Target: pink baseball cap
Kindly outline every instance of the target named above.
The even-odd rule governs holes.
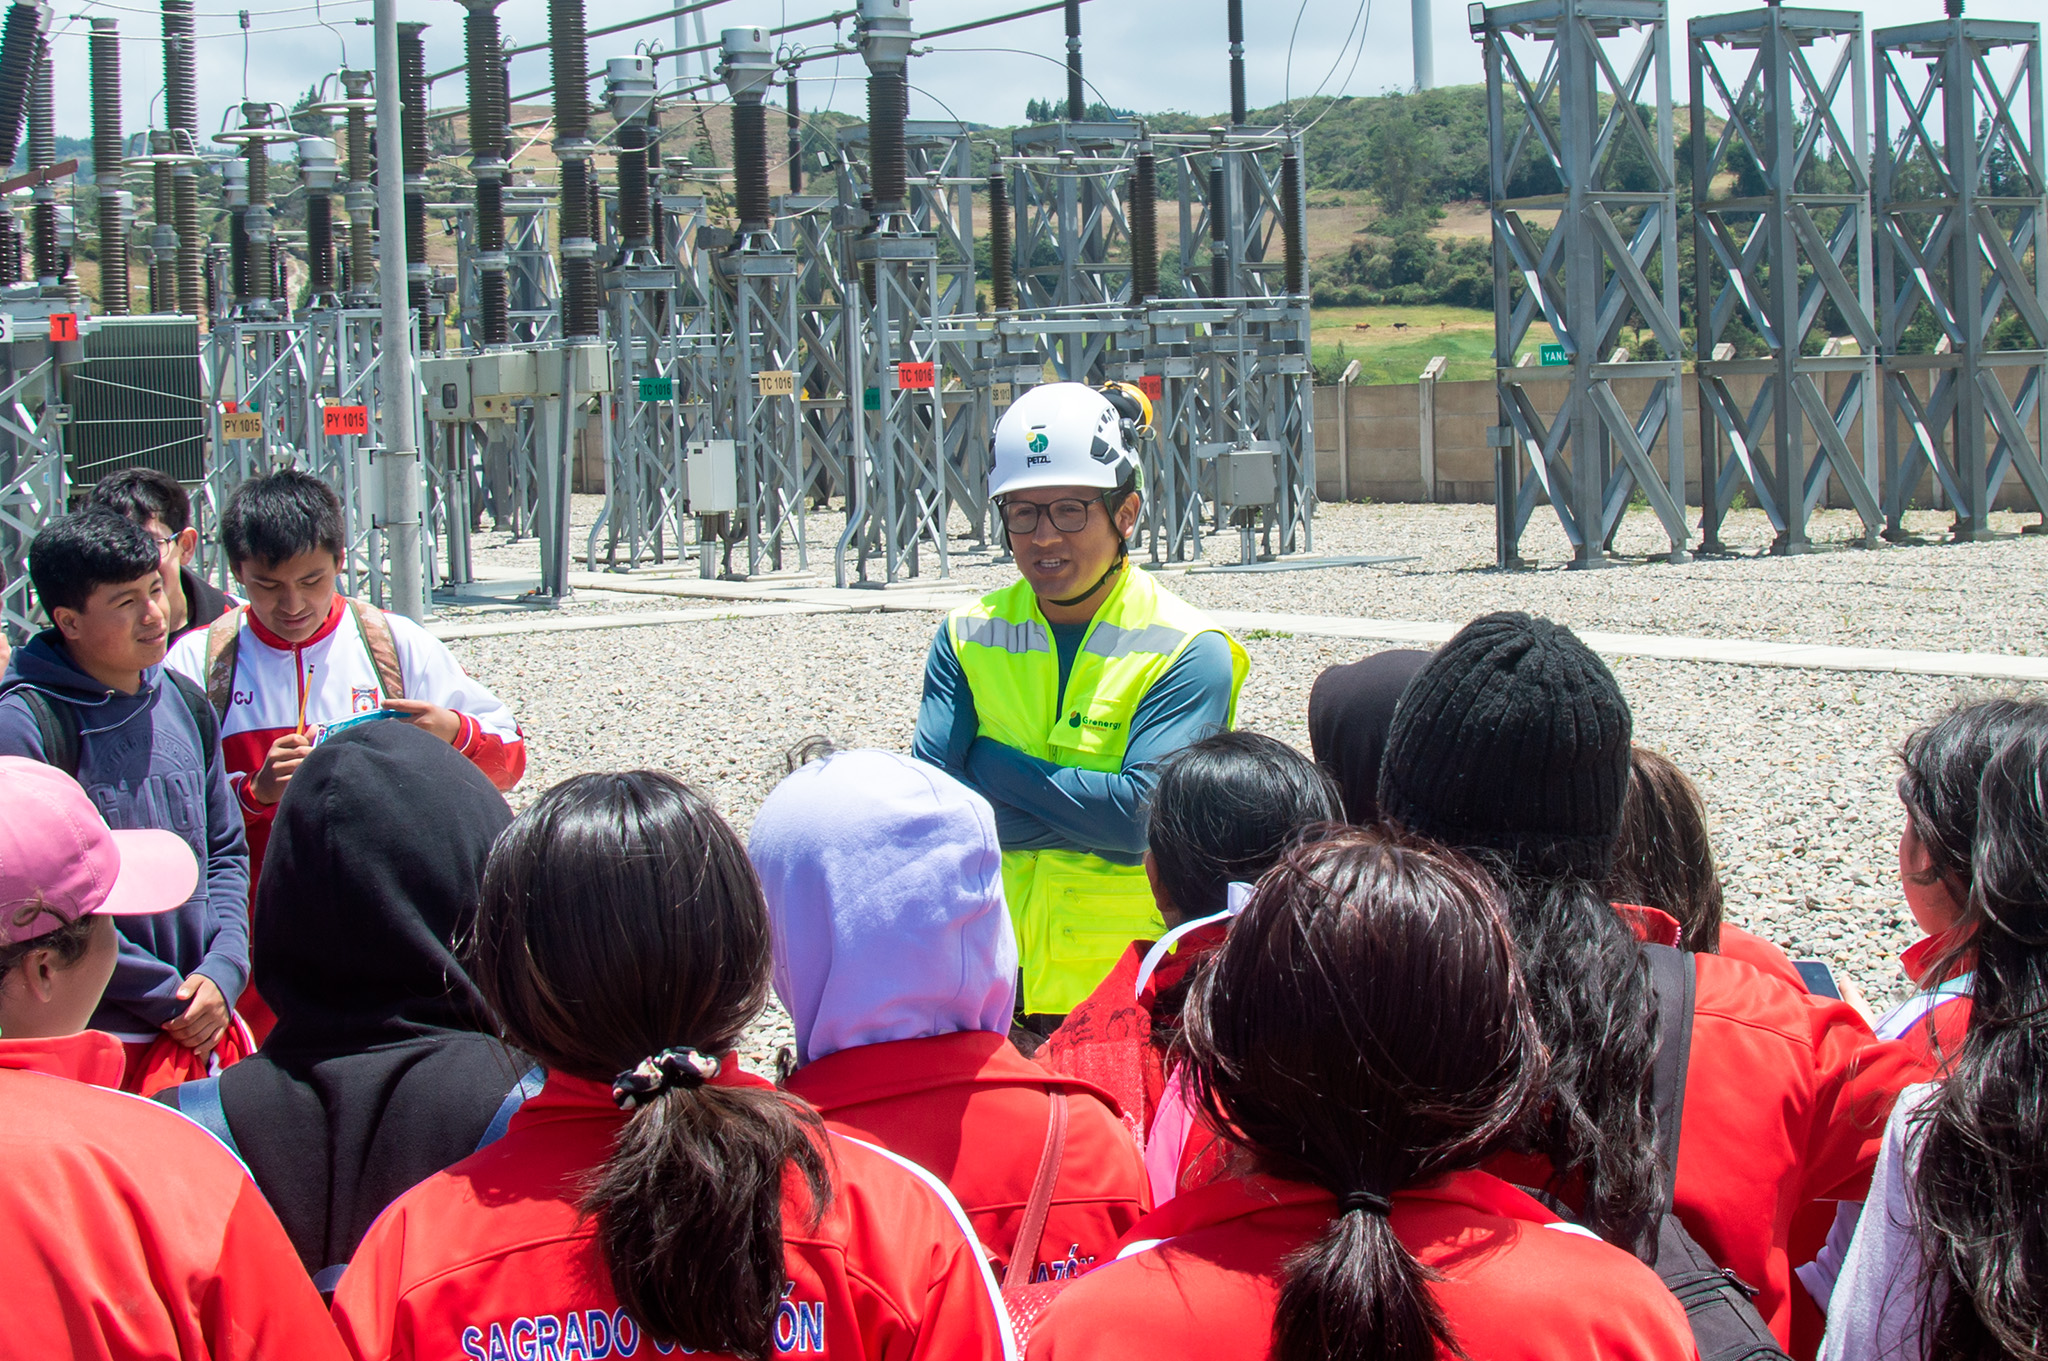
[[[176,909],[190,898],[198,883],[198,863],[189,845],[175,833],[157,829],[111,830],[77,781],[58,769],[28,758],[0,756],[0,806],[7,810],[0,822],[0,946],[15,944],[57,930],[87,914],[148,915]]]

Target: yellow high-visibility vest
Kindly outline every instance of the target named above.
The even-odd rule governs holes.
[[[1127,564],[1080,642],[1061,703],[1057,657],[1051,631],[1028,582],[1022,580],[948,614],[948,637],[972,690],[980,735],[1061,766],[1112,773],[1122,768],[1132,719],[1143,696],[1201,632],[1221,632],[1231,646],[1232,678],[1227,724],[1233,726],[1238,695],[1250,667],[1245,651],[1205,615],[1159,585],[1151,575]],[[1164,929],[1142,866],[1121,866],[1085,852],[1007,850],[1002,857],[1005,891],[1019,944],[1026,1012],[1062,1014],[1084,1001],[1134,940],[1156,938]]]

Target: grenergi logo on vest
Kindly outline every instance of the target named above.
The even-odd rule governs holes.
[[[1086,728],[1093,731],[1112,732],[1124,726],[1122,720],[1107,720],[1084,716],[1078,711],[1073,711],[1068,721],[1068,726],[1075,728]]]
[[[487,1329],[474,1325],[463,1328],[459,1341],[464,1356],[474,1361],[604,1361],[608,1358],[631,1358],[640,1354],[643,1340],[654,1355],[693,1355],[695,1350],[649,1339],[625,1310],[566,1311],[563,1315],[542,1314],[491,1323]],[[778,1353],[823,1354],[826,1346],[825,1302],[790,1300],[794,1282],[786,1284],[775,1323],[774,1340]]]

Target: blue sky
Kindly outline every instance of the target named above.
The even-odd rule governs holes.
[[[209,133],[243,94],[287,105],[346,58],[356,66],[372,60],[366,0],[198,0],[203,121]],[[1213,113],[1228,107],[1225,0],[1089,0],[1083,5],[1084,73],[1101,98],[1123,108]],[[1409,0],[1366,0],[1365,43],[1342,46],[1362,10],[1355,0],[1246,0],[1248,98],[1255,108],[1307,93],[1327,79],[1327,89],[1365,95],[1403,88],[1411,82]],[[1057,12],[938,42],[942,50],[912,60],[912,116],[1018,123],[1028,98],[1064,95],[1062,22]],[[124,120],[130,132],[161,118],[159,25],[153,0],[120,0],[116,3],[60,4],[56,46],[60,134],[89,136],[85,23],[70,15],[112,15],[124,32]],[[1463,1],[1436,0],[1431,9],[1438,84],[1470,83],[1481,79],[1478,50],[1467,35]],[[712,41],[723,26],[788,23],[852,7],[852,0],[730,0],[700,14]],[[855,57],[815,62],[805,67],[804,106],[864,110],[863,68]],[[458,64],[463,10],[454,0],[401,0],[401,18],[426,21],[430,71]],[[926,30],[1029,6],[1030,0],[913,0],[914,22]],[[508,39],[524,43],[546,38],[545,0],[508,0],[500,12]],[[1939,0],[1879,0],[1861,7],[1871,28],[1940,17]],[[593,63],[632,52],[636,41],[673,42],[673,21],[592,41]],[[669,7],[663,0],[590,0],[591,28]],[[1674,78],[1683,93],[1683,20],[1750,6],[1677,0]],[[1971,0],[1974,17],[2039,20],[2040,0]],[[549,78],[544,50],[516,60],[515,92],[543,87]],[[464,85],[458,75],[436,86],[435,106],[462,102]],[[832,46],[834,29],[819,26],[788,37],[814,48]],[[251,14],[246,70],[237,12],[245,2]]]

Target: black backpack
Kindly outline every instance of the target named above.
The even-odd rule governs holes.
[[[1657,1000],[1661,1039],[1652,1066],[1652,1088],[1657,1120],[1657,1152],[1667,1180],[1652,1254],[1646,1259],[1686,1311],[1701,1361],[1790,1361],[1752,1303],[1755,1289],[1715,1262],[1672,1211],[1697,983],[1694,956],[1670,947],[1649,944],[1645,949]]]
[[[27,685],[19,685],[6,693],[19,693],[37,726],[45,763],[77,778],[81,756],[79,724],[72,705],[56,701],[40,690]],[[219,719],[204,689],[181,673],[167,669],[163,673],[187,709],[200,735],[204,766],[209,770],[219,757]]]

